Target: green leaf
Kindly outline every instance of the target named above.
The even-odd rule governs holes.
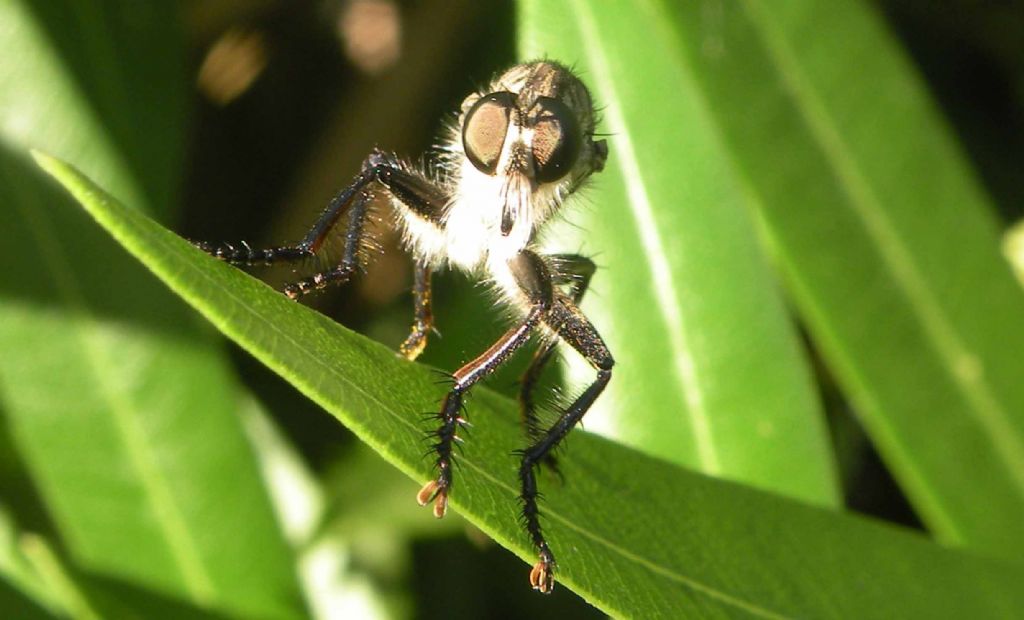
[[[238,390],[229,366],[181,303],[159,286],[71,208],[52,209],[68,200],[47,188],[46,180],[0,151],[1,196],[13,209],[8,220],[0,289],[5,295],[0,311],[0,395],[19,450],[73,559],[85,568],[142,584],[202,605],[283,617],[300,608],[291,555],[276,523],[252,453],[235,412]]]
[[[806,505],[685,470],[586,433],[574,433],[562,462],[565,485],[543,478],[545,521],[551,543],[560,559],[560,579],[608,614],[627,617],[859,617],[998,618],[1024,615],[1023,567],[946,549],[894,527]],[[435,406],[443,389],[428,368],[400,360],[393,352],[286,298],[236,269],[210,258],[136,211],[125,208],[74,169],[47,156],[36,155],[40,164],[70,190],[97,221],[166,283],[230,337],[342,421],[384,457],[420,481],[432,476],[429,460],[423,458],[424,434],[430,424],[420,422],[422,412]],[[533,555],[518,522],[516,464],[509,454],[521,438],[513,403],[480,388],[468,408],[475,425],[461,457],[451,505],[502,544],[528,559]],[[417,485],[409,484],[410,503]]]
[[[18,531],[0,506],[0,608],[6,617],[17,618],[55,617],[88,620],[103,618],[117,618],[178,619],[215,620],[226,617],[124,582],[84,573],[67,564],[47,540],[35,534]]]
[[[807,364],[756,237],[744,193],[692,76],[680,64],[675,42],[665,31],[664,16],[642,3],[549,2],[529,0],[520,3],[520,55],[525,58],[550,57],[575,67],[589,87],[603,119],[597,131],[608,132],[609,160],[585,194],[586,208],[567,214],[570,223],[552,235],[562,250],[594,254],[600,268],[583,307],[608,342],[618,362],[614,380],[587,418],[586,426],[679,464],[820,504],[838,505],[838,491],[822,414]]]
[[[43,578],[34,568],[21,547],[26,535],[19,530],[4,505],[0,503],[0,608],[9,614],[18,607],[37,608],[40,615],[46,610],[53,612],[60,608],[60,600],[55,592],[49,588]],[[22,613],[17,613],[15,617],[22,617]]]
[[[165,216],[177,202],[180,168],[184,147],[184,117],[186,90],[182,36],[177,26],[180,7],[172,1],[139,2],[108,0],[85,3],[74,0],[11,0],[0,4],[0,41],[7,50],[18,50],[16,62],[0,62],[0,141],[16,152],[40,147],[82,164],[83,169],[128,202]]]
[[[174,3],[88,2],[0,2],[0,48],[17,51],[17,62],[0,62],[0,201],[4,206],[4,240],[0,251],[0,393],[3,415],[74,568],[154,591],[169,598],[249,616],[290,617],[302,611],[292,556],[274,519],[255,460],[235,412],[239,388],[221,349],[180,301],[154,282],[140,267],[74,209],[53,209],[51,205],[71,202],[26,158],[25,144],[43,144],[79,162],[140,206],[166,213],[179,180],[184,84],[168,66],[180,61]],[[155,80],[147,69],[166,73]]]
[[[803,317],[888,464],[927,525],[943,540],[1017,558],[1024,557],[1024,295],[1000,255],[992,208],[922,84],[869,4],[847,0],[837,2],[744,0],[704,13],[693,3],[668,3],[665,34],[678,42],[677,63],[699,80],[702,105],[728,141],[731,155],[742,170]]]
[[[360,559],[354,558],[345,543],[324,535],[324,531],[330,528],[326,514],[326,491],[336,491],[334,484],[322,483],[258,401],[248,396],[240,406],[239,411],[248,437],[256,452],[266,485],[287,540],[295,552],[297,569],[312,616],[318,618],[331,616],[340,604],[347,609],[359,608],[367,610],[377,608],[378,593],[372,583],[360,582],[356,585],[346,583],[347,573],[354,566],[362,566]],[[344,504],[354,510],[368,498],[362,496],[344,495]],[[376,459],[377,468],[386,468],[393,477],[405,478],[392,468]],[[366,469],[353,468],[347,473],[361,479]],[[392,515],[378,515],[378,522],[388,523],[389,519]],[[349,533],[358,537],[358,532],[350,528]],[[359,497],[360,502],[352,502],[352,497]]]

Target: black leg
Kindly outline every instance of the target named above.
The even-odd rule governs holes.
[[[401,354],[410,360],[415,360],[425,348],[429,331],[433,328],[433,317],[431,307],[431,268],[418,264],[414,268],[414,322],[410,334],[400,347]]]
[[[342,283],[351,277],[354,270],[356,255],[362,241],[363,225],[367,204],[372,196],[372,183],[379,183],[398,200],[407,206],[415,216],[440,228],[447,197],[442,189],[392,156],[376,150],[365,161],[360,173],[351,184],[336,195],[302,240],[295,245],[255,250],[243,241],[237,245],[228,243],[214,244],[203,241],[194,243],[197,247],[218,258],[234,264],[248,265],[301,260],[315,255],[345,213],[351,209],[345,251],[346,259],[352,252],[351,267],[341,263],[335,268],[307,278],[287,287],[284,291],[293,298],[331,283]],[[362,214],[357,217],[353,213],[361,208]],[[353,224],[357,224],[358,231],[353,235]]]
[[[322,289],[332,284],[345,284],[359,268],[359,251],[364,240],[365,226],[368,211],[374,195],[368,190],[364,189],[351,201],[352,205],[348,213],[348,225],[345,232],[345,241],[342,256],[338,265],[331,269],[288,284],[283,288],[285,295],[294,300],[309,292]]]
[[[194,241],[193,245],[217,258],[233,264],[248,265],[255,265],[259,264],[268,265],[278,262],[296,261],[313,256],[313,252],[299,246],[285,246],[262,249],[254,249],[244,241],[239,242],[238,246],[230,243],[213,244],[205,241]]]
[[[453,375],[454,384],[444,400],[439,416],[442,424],[434,434],[437,439],[433,446],[436,456],[437,477],[424,485],[417,495],[417,500],[422,506],[434,501],[434,515],[439,518],[444,516],[447,506],[448,493],[452,483],[452,454],[453,442],[458,441],[457,430],[466,421],[460,416],[464,394],[476,383],[489,375],[527,341],[550,307],[553,296],[551,276],[547,266],[538,256],[527,250],[508,263],[514,278],[530,300],[531,306],[525,318],[479,356],[456,371]]]
[[[596,379],[562,414],[552,426],[522,454],[520,470],[522,512],[528,534],[539,554],[539,560],[534,566],[530,575],[531,586],[543,593],[550,593],[554,584],[555,559],[543,534],[539,519],[540,514],[537,502],[538,492],[534,468],[544,461],[583,417],[610,380],[614,360],[598,333],[586,318],[569,299],[556,299],[543,321],[572,347],[583,355],[597,371]]]
[[[532,440],[538,439],[542,433],[536,413],[536,406],[533,396],[533,392],[546,366],[552,357],[558,339],[551,339],[544,342],[536,352],[530,364],[521,378],[519,396],[521,415],[528,437]],[[569,288],[569,296],[575,305],[579,305],[597,268],[589,258],[573,254],[548,255],[554,272],[553,279],[556,284],[567,284]],[[553,468],[558,469],[553,454],[544,462]]]
[[[452,483],[452,450],[454,441],[460,441],[456,430],[466,422],[461,415],[464,394],[477,382],[490,374],[527,341],[533,329],[539,324],[544,306],[538,305],[533,308],[524,321],[506,333],[482,354],[456,371],[453,376],[454,384],[446,396],[439,414],[441,425],[434,434],[438,441],[432,446],[437,456],[435,463],[438,471],[437,478],[426,483],[418,493],[417,500],[421,506],[434,501],[434,515],[440,519],[446,512],[448,492]]]
[[[357,176],[353,183],[338,193],[331,201],[301,242],[295,245],[255,250],[243,241],[238,248],[230,243],[213,244],[203,241],[194,243],[197,247],[218,258],[233,264],[249,265],[293,261],[311,257],[316,253],[342,216],[359,197],[363,196],[367,185],[374,179],[367,176],[365,172]]]

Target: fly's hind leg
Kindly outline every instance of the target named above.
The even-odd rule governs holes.
[[[365,201],[365,191],[369,180],[360,175],[352,184],[341,191],[334,197],[302,240],[296,244],[256,250],[243,241],[238,244],[226,243],[212,243],[204,241],[193,242],[196,247],[221,260],[238,265],[268,265],[281,262],[292,262],[313,257],[321,248],[325,240],[354,202]]]
[[[529,301],[529,310],[519,324],[511,328],[484,352],[455,372],[452,377],[454,383],[445,398],[438,416],[441,422],[440,427],[432,433],[436,440],[432,447],[436,455],[436,478],[426,483],[417,495],[417,501],[422,505],[434,502],[434,516],[441,518],[446,513],[448,493],[453,481],[453,446],[455,441],[460,441],[456,431],[466,422],[460,415],[464,396],[474,384],[491,374],[528,340],[534,330],[541,322],[551,306],[553,295],[551,276],[546,263],[534,253],[525,250],[508,262],[511,274]]]
[[[311,291],[321,289],[331,284],[342,284],[348,281],[359,268],[359,254],[365,239],[365,224],[375,187],[382,187],[409,210],[410,215],[441,229],[441,215],[448,198],[441,188],[390,155],[375,150],[364,162],[362,169],[351,184],[336,195],[302,240],[295,245],[256,250],[243,242],[239,244],[195,242],[195,246],[220,259],[235,264],[267,264],[286,261],[297,261],[312,257],[322,248],[323,244],[345,214],[348,218],[342,258],[336,266],[288,285],[283,290],[292,300]]]
[[[594,327],[570,299],[560,298],[555,300],[543,321],[562,339],[582,355],[598,373],[595,380],[530,447],[523,451],[519,474],[521,485],[522,512],[528,534],[539,555],[539,560],[534,566],[530,575],[531,586],[543,593],[550,593],[554,584],[555,558],[543,534],[539,518],[538,493],[534,468],[544,461],[583,417],[604,389],[611,377],[614,361],[607,347]]]
[[[294,300],[309,292],[322,289],[332,284],[345,284],[359,268],[359,250],[363,242],[364,226],[369,205],[373,195],[364,185],[356,189],[351,186],[337,195],[303,240],[295,245],[256,250],[243,242],[238,247],[229,243],[213,244],[206,242],[193,242],[197,247],[217,258],[233,264],[249,265],[299,261],[314,256],[344,213],[349,213],[342,259],[332,268],[285,285],[283,292],[290,298]]]
[[[543,434],[544,429],[540,427],[533,393],[548,363],[553,356],[557,338],[551,338],[543,343],[534,355],[533,359],[521,378],[519,396],[521,415],[528,438],[532,441],[538,440]],[[577,254],[558,254],[548,256],[554,272],[553,279],[556,284],[567,284],[569,288],[569,296],[574,305],[578,306],[586,292],[597,267],[591,259]],[[549,452],[543,463],[557,472],[556,455]]]
[[[283,292],[290,298],[294,300],[314,290],[320,290],[330,285],[347,283],[360,267],[359,256],[364,238],[365,225],[373,194],[369,189],[362,189],[354,198],[348,213],[348,225],[345,232],[345,242],[340,262],[332,268],[285,285]]]

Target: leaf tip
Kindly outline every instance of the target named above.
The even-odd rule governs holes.
[[[67,176],[70,171],[70,165],[59,159],[49,154],[31,147],[28,151],[36,163],[40,168],[64,186],[68,186]]]
[[[58,160],[46,153],[31,147],[29,152],[33,159],[34,159],[38,166],[51,173],[52,168],[56,165]]]
[[[89,199],[90,195],[99,195],[105,197],[104,193],[89,179],[73,165],[42,151],[33,148],[28,150],[38,166],[71,194],[78,202],[91,211]]]

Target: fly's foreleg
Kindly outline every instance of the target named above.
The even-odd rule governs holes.
[[[553,297],[550,273],[545,263],[536,255],[528,251],[524,251],[509,262],[511,273],[531,305],[524,319],[504,334],[485,351],[453,374],[454,384],[445,398],[438,416],[441,422],[439,428],[432,433],[436,440],[432,447],[436,455],[437,477],[423,486],[416,498],[422,506],[433,502],[435,516],[442,517],[446,511],[449,490],[452,484],[453,446],[458,439],[457,430],[466,423],[461,414],[464,396],[474,384],[491,374],[528,340],[531,334],[540,323],[550,307]]]

